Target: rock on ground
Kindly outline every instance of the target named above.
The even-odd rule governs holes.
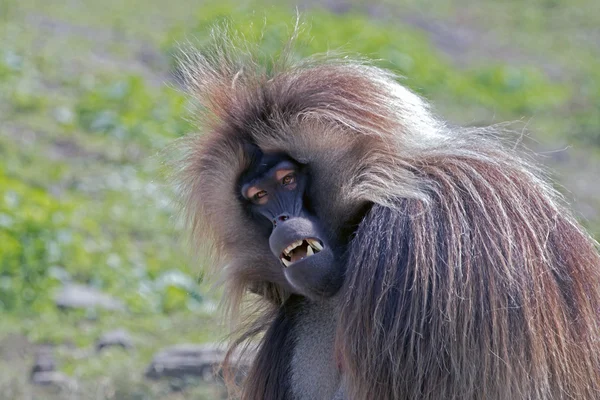
[[[100,308],[117,311],[124,310],[125,308],[124,304],[118,300],[94,288],[88,286],[77,284],[67,284],[59,291],[55,298],[56,305],[61,308]]]
[[[176,378],[197,377],[206,382],[213,382],[219,379],[220,368],[226,353],[224,346],[212,344],[197,345],[199,344],[180,344],[163,349],[156,353],[146,371],[145,376],[151,379],[167,378]],[[240,374],[249,364],[249,362],[242,361],[240,367]]]
[[[108,347],[121,347],[126,350],[133,349],[133,340],[130,334],[127,330],[123,329],[118,329],[111,331],[107,332],[100,336],[96,343],[95,347],[97,352],[99,352]]]

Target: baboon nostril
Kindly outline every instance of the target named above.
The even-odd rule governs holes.
[[[283,214],[278,216],[272,221],[274,226],[276,226],[278,222],[283,222],[289,219],[289,216],[285,214]]]

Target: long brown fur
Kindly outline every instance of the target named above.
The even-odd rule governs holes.
[[[241,51],[217,32],[215,47],[209,52],[185,51],[182,64],[189,89],[198,103],[200,134],[181,142],[186,151],[178,178],[188,220],[197,245],[211,243],[216,266],[222,271],[229,311],[236,312],[248,298],[261,310],[232,343],[234,348],[253,339],[271,325],[278,309],[292,291],[278,271],[278,264],[263,241],[252,230],[252,223],[240,204],[236,187],[237,178],[248,165],[244,146],[255,143],[264,151],[284,152],[310,166],[316,191],[310,194],[320,218],[333,233],[345,228],[349,217],[368,208],[348,247],[347,273],[340,295],[341,313],[336,339],[349,399],[600,399],[600,261],[597,244],[577,223],[552,187],[527,159],[502,143],[496,128],[452,129],[432,115],[424,101],[397,83],[393,74],[369,65],[345,60],[320,58],[291,63],[290,52],[285,52],[268,68],[258,64],[250,51]],[[244,385],[242,398],[254,399],[265,393],[266,369],[255,364]]]

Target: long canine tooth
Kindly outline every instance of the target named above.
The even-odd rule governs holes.
[[[321,244],[316,240],[311,240],[310,242],[311,246],[315,248],[316,250],[321,251],[323,248]]]
[[[291,261],[289,261],[284,258],[281,259],[281,260],[285,266],[285,267],[289,267],[291,265]]]
[[[307,256],[312,256],[314,253],[312,246],[308,246],[307,252]]]

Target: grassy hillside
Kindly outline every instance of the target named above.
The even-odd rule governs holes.
[[[156,349],[173,343],[217,341],[222,335],[214,311],[214,297],[203,277],[204,260],[192,260],[185,246],[171,189],[164,178],[161,152],[171,141],[195,129],[189,121],[189,101],[178,89],[173,74],[173,55],[180,42],[190,41],[202,48],[214,23],[227,21],[249,39],[259,41],[267,62],[290,33],[298,6],[307,27],[299,42],[298,56],[334,50],[375,59],[377,64],[398,72],[405,84],[432,101],[437,111],[454,123],[478,125],[512,120],[516,130],[529,130],[531,146],[544,153],[541,160],[556,172],[557,182],[589,228],[600,236],[600,112],[599,9],[593,0],[570,2],[560,0],[527,2],[462,2],[350,3],[340,1],[291,3],[249,1],[245,2],[143,1],[80,1],[0,0],[0,322],[0,391],[6,399],[52,398],[161,399],[213,398],[213,389],[193,386],[176,392],[168,382],[151,383],[143,379],[143,371]],[[36,347],[42,344],[54,345],[59,369],[77,382],[77,387],[63,392],[30,386],[28,379]],[[60,310],[55,303],[56,293],[67,283],[84,284],[108,294],[124,305],[123,311]],[[99,355],[88,352],[101,333],[114,328],[127,328],[137,345],[131,352],[112,350]],[[21,345],[15,356],[14,339]]]

